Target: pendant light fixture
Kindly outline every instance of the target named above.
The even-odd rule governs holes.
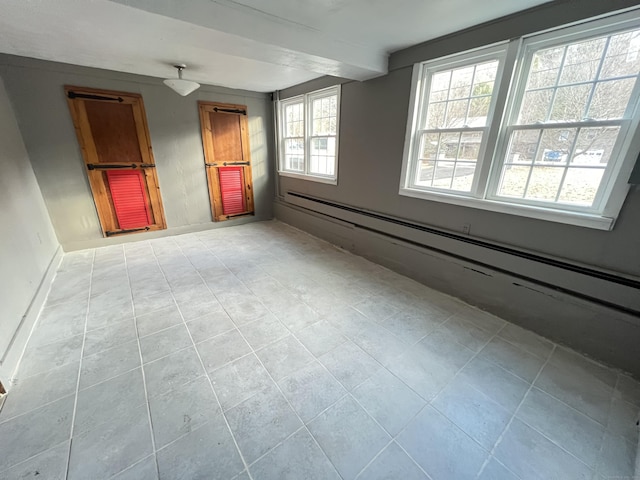
[[[182,71],[186,68],[186,64],[178,64],[173,66],[178,70],[178,79],[165,79],[163,83],[180,95],[182,96],[186,96],[188,95],[200,87],[200,84],[196,82],[183,79],[182,76]]]

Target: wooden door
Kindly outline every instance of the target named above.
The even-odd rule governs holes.
[[[104,237],[144,231],[166,229],[166,224],[142,98],[139,94],[99,90],[81,87],[65,86],[67,100],[87,170],[88,177]]]
[[[241,216],[254,214],[254,207],[246,106],[206,102],[198,102],[200,115],[205,162],[213,221],[221,221]]]

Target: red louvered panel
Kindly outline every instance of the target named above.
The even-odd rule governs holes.
[[[231,215],[246,212],[246,207],[244,193],[244,184],[243,171],[242,167],[222,167],[218,169],[223,209],[223,215]]]
[[[147,226],[153,224],[149,210],[144,180],[142,172],[136,170],[116,171],[106,171],[109,186],[118,222],[120,229],[129,229]]]

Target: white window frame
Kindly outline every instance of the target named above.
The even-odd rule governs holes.
[[[496,194],[504,159],[508,148],[510,125],[515,124],[526,85],[528,69],[534,51],[557,44],[564,44],[592,37],[640,27],[640,22],[636,11],[527,36],[505,43],[482,48],[414,65],[411,95],[399,194],[406,196],[586,227],[605,230],[612,229],[629,189],[627,181],[640,151],[640,80],[636,81],[625,116],[631,118],[624,121],[594,202],[591,208],[507,198]],[[417,151],[419,146],[417,126],[422,125],[423,108],[427,105],[429,91],[424,73],[482,62],[482,55],[490,55],[500,49],[506,52],[498,70],[486,130],[471,193],[412,186],[412,169],[416,169]]]
[[[499,87],[502,79],[507,53],[507,43],[503,43],[478,49],[428,62],[415,65],[413,75],[414,86],[412,93],[411,105],[414,111],[410,113],[411,130],[408,129],[401,177],[404,181],[405,189],[413,191],[417,190],[426,194],[433,193],[437,195],[453,195],[463,197],[478,197],[477,190],[482,187],[481,182],[482,172],[490,162],[486,160],[486,152],[491,129],[493,124],[493,118],[498,97]],[[430,90],[432,76],[439,72],[490,61],[498,59],[499,63],[496,75],[491,102],[487,116],[487,125],[483,128],[473,128],[441,129],[442,133],[454,130],[462,132],[469,131],[483,130],[483,138],[478,155],[476,171],[470,193],[434,187],[426,187],[418,188],[414,187],[417,162],[420,145],[420,136],[428,129],[421,129],[417,127],[425,124],[427,113],[426,105]]]
[[[278,136],[278,148],[279,152],[278,171],[279,175],[289,177],[336,185],[338,181],[339,132],[340,116],[340,98],[341,90],[340,85],[330,87],[326,88],[278,101],[277,106]],[[335,95],[337,98],[337,108],[335,141],[336,145],[334,175],[323,175],[310,172],[311,140],[317,137],[312,135],[312,110],[311,106],[313,101]],[[298,103],[302,103],[303,108],[304,130],[304,172],[298,172],[285,169],[285,150],[284,146],[285,118],[284,112],[286,107]],[[322,138],[329,137],[332,135],[322,135]]]

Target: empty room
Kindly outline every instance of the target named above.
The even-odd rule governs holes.
[[[235,0],[0,0],[0,480],[640,480],[640,7],[636,0],[439,0],[314,2]]]

